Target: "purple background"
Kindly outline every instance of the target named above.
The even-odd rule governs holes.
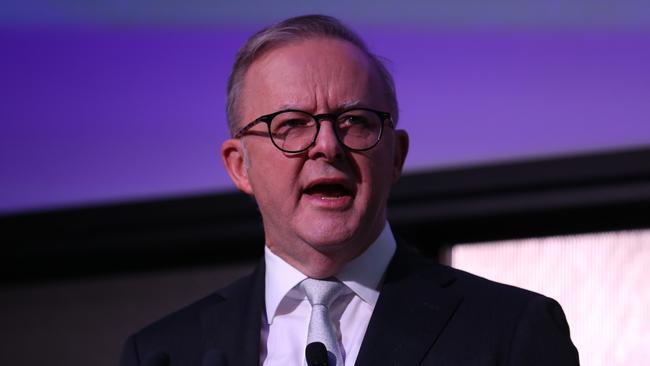
[[[237,48],[257,26],[153,27],[76,26],[6,27],[0,30],[1,55],[0,66],[0,213],[7,213],[130,200],[195,194],[233,189],[219,158],[219,147],[226,134],[224,106],[226,78]],[[376,53],[387,58],[395,77],[401,109],[401,126],[410,132],[412,140],[406,171],[412,171],[506,160],[515,160],[650,145],[650,31],[628,29],[613,31],[598,29],[448,29],[368,26],[355,27]]]

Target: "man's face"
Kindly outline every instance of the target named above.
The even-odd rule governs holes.
[[[263,218],[266,244],[274,253],[306,274],[314,277],[331,276],[350,260],[362,253],[377,237],[383,228],[386,218],[386,203],[390,188],[400,175],[408,146],[408,137],[404,131],[395,131],[386,124],[383,136],[378,145],[368,151],[354,152],[348,150],[337,141],[331,121],[322,121],[320,131],[314,145],[304,153],[290,154],[278,150],[271,142],[264,123],[259,124],[239,140],[227,140],[222,147],[222,154],[228,172],[239,189],[255,197]],[[245,77],[240,99],[238,129],[261,116],[285,109],[298,109],[314,114],[333,113],[351,106],[365,107],[390,112],[383,85],[376,70],[362,52],[348,42],[326,38],[316,38],[288,44],[268,52],[252,64]]]

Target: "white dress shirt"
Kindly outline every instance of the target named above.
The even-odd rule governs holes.
[[[312,307],[302,292],[296,286],[308,277],[265,248],[265,300],[266,308],[262,318],[260,364],[266,366],[306,365],[305,354],[308,326]],[[330,308],[330,315],[339,338],[339,344],[346,366],[354,365],[367,327],[378,298],[381,281],[397,247],[388,222],[385,227],[375,242],[362,254],[345,265],[341,272],[335,277],[348,287],[345,294],[336,299]]]

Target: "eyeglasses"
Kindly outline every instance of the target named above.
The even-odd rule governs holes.
[[[240,138],[245,135],[253,133],[250,129],[260,123],[265,123],[268,128],[268,132],[272,142],[279,150],[288,153],[298,153],[306,151],[314,144],[318,135],[322,121],[327,120],[331,122],[339,142],[348,149],[354,151],[366,151],[377,145],[383,135],[384,122],[388,121],[389,127],[394,128],[390,113],[364,108],[355,108],[343,111],[339,113],[314,115],[300,110],[289,109],[262,116],[246,125],[235,134],[233,138]]]

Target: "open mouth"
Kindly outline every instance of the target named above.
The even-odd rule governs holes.
[[[341,184],[321,183],[323,184],[315,184],[311,186],[304,190],[304,194],[314,197],[320,198],[322,200],[332,200],[337,199],[343,197],[351,197],[353,194],[352,190],[348,188]]]

